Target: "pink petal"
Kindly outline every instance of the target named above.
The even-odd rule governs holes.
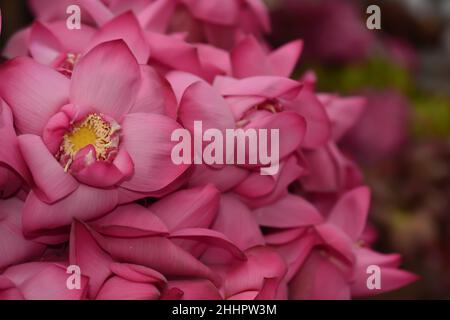
[[[399,262],[399,255],[388,255],[380,254],[369,249],[361,248],[357,252],[357,257],[355,270],[355,274],[351,283],[351,287],[352,295],[356,297],[361,297],[374,295],[391,291],[398,289],[418,280],[418,276],[409,272],[403,270],[397,269]],[[368,267],[374,265],[380,267],[380,289],[374,289],[370,290],[367,285],[368,278],[372,274],[367,272]]]
[[[239,7],[238,3],[235,1],[218,2],[207,0],[185,0],[186,5],[188,6],[191,13],[197,19],[206,21],[210,23],[224,25],[230,25],[235,23],[238,19]]]
[[[96,231],[108,236],[127,237],[139,237],[168,234],[167,228],[159,218],[149,210],[137,204],[130,204],[128,205],[120,206],[108,214],[101,218],[90,223]]]
[[[156,300],[160,297],[160,293],[158,289],[152,284],[146,283],[142,283],[130,281],[117,276],[114,276],[105,282],[96,298],[98,300]]]
[[[272,245],[282,245],[288,243],[297,239],[304,233],[307,228],[294,228],[292,229],[288,229],[271,233],[264,235],[267,244]]]
[[[272,76],[255,76],[227,83],[228,84],[220,88],[221,94],[225,96],[255,96],[264,97],[270,99],[282,97],[288,98],[297,96],[302,87],[301,83],[288,78]]]
[[[232,266],[226,272],[224,279],[223,289],[226,297],[229,297],[241,292],[250,290],[259,291],[263,288],[266,279],[274,278],[281,281],[286,272],[286,266],[280,257],[272,250],[265,247],[256,247],[246,252],[248,260]]]
[[[146,64],[150,55],[150,49],[138,21],[132,12],[127,12],[105,23],[94,36],[86,48],[84,52],[88,52],[93,48],[101,43],[113,40],[122,39],[128,46],[135,57],[139,64]]]
[[[269,32],[271,28],[270,24],[270,20],[269,13],[266,6],[262,1],[258,0],[246,0],[247,5],[248,5],[253,13],[254,13],[262,27],[265,32]]]
[[[129,154],[122,147],[119,151],[113,162],[99,161],[94,161],[93,163],[86,166],[86,157],[89,157],[95,150],[92,145],[88,145],[77,153],[76,157],[70,168],[70,173],[80,182],[93,187],[100,188],[109,188],[118,185],[123,181],[132,176],[134,171],[134,164]],[[78,164],[82,168],[76,168]]]
[[[207,185],[203,187],[181,190],[165,197],[153,204],[149,209],[157,215],[167,226],[172,231],[187,228],[208,228],[215,219],[219,205],[220,194],[217,189],[211,185]]]
[[[116,40],[103,43],[93,49],[79,60],[74,69],[72,76],[72,82],[70,95],[72,103],[85,107],[90,107],[99,112],[117,119],[118,120],[130,110],[136,98],[140,83],[140,78],[139,67],[136,60],[127,46],[122,40]]]
[[[64,134],[71,129],[71,122],[75,119],[73,119],[63,110],[57,113],[51,117],[46,125],[42,134],[42,139],[44,143],[48,149],[50,153],[54,155],[58,153],[61,144],[63,140]]]
[[[218,75],[227,75],[231,74],[231,66],[230,57],[227,51],[215,47],[210,45],[204,44],[197,44],[197,48],[200,61],[204,71],[204,77],[207,81],[211,82]]]
[[[280,285],[280,283],[279,279],[275,278],[270,278],[265,280],[262,288],[258,294],[255,298],[255,300],[275,300],[276,298],[278,289]]]
[[[36,21],[31,28],[29,43],[30,41],[30,47],[29,49],[32,57],[37,61],[43,64],[50,65],[53,63],[64,50],[61,44],[57,38],[46,26],[41,23]]]
[[[287,100],[282,102],[283,106],[288,110],[294,111],[305,118],[307,128],[303,146],[307,148],[316,148],[325,144],[331,137],[331,124],[324,107],[311,90],[307,88],[301,91],[297,98],[293,100]]]
[[[3,276],[0,276],[0,300],[23,300],[25,299],[13,282],[7,278]]]
[[[139,265],[130,264],[124,263],[112,263],[110,266],[111,271],[115,274],[119,276],[124,279],[135,282],[150,283],[157,285],[161,285],[167,282],[166,278],[160,273],[152,269]]]
[[[290,283],[290,298],[297,300],[311,299],[318,300],[346,300],[350,299],[350,289],[344,276],[327,258],[322,256],[318,253],[313,253],[308,259],[306,263],[301,270]]]
[[[26,163],[21,155],[17,137],[14,129],[13,118],[11,111],[7,105],[0,98],[0,135],[2,138],[2,146],[0,149],[0,164],[4,164],[9,167],[16,171],[27,183],[31,184],[31,175],[27,167]],[[10,171],[8,167],[4,169]],[[14,173],[10,174],[14,176]]]
[[[362,234],[365,227],[370,203],[370,190],[366,187],[360,187],[348,192],[341,197],[331,212],[328,218],[328,222],[342,229],[353,241],[357,241]]]
[[[259,293],[257,290],[248,290],[250,291],[246,291],[227,297],[226,301],[227,300],[234,301],[240,301],[240,300],[244,301],[255,300]]]
[[[221,196],[220,209],[217,217],[212,227],[212,229],[219,231],[225,235],[242,250],[245,250],[252,247],[264,244],[264,240],[254,215],[250,211],[240,200],[230,194],[225,194]]]
[[[303,40],[297,40],[288,43],[272,52],[268,58],[272,66],[276,66],[275,71],[275,75],[287,77],[290,77],[298,61],[300,56],[303,49]]]
[[[219,283],[221,281],[214,272],[191,255],[174,244],[168,239],[163,237],[129,238],[115,238],[96,235],[96,239],[104,250],[110,253],[116,259],[129,263],[142,265],[151,268],[168,276],[175,276],[200,277],[209,279],[215,283]]]
[[[291,235],[286,236],[281,234],[280,239],[276,239],[282,244],[280,245],[276,245],[274,248],[278,254],[282,257],[286,264],[288,268],[287,273],[285,277],[285,281],[289,282],[295,275],[308,257],[312,249],[318,244],[317,236],[308,230],[309,229],[302,228],[301,229],[300,235],[296,237]],[[284,242],[279,240],[286,240],[290,242]],[[287,240],[288,237],[294,239],[290,240]]]
[[[155,62],[169,70],[176,70],[185,71],[199,75],[201,74],[201,66],[197,50],[194,46],[173,36],[155,33],[151,32],[147,32],[146,35],[147,41],[150,46],[151,55],[150,64]]]
[[[263,175],[259,171],[251,172],[245,179],[232,190],[240,195],[245,197],[254,198],[266,195],[273,191],[276,185],[276,178],[270,175]]]
[[[26,134],[19,137],[19,145],[25,161],[29,167],[36,185],[35,193],[44,201],[48,203],[53,203],[67,196],[76,190],[80,184],[68,173],[64,171],[64,169],[49,151],[39,136],[31,135]]]
[[[323,243],[327,245],[337,256],[345,259],[343,260],[352,266],[355,261],[355,254],[353,248],[354,244],[350,238],[340,229],[330,224],[323,224],[315,227],[315,231],[317,232]]]
[[[172,132],[180,127],[175,121],[167,117],[155,114],[134,113],[126,115],[122,123],[123,137],[121,143],[121,147],[128,151],[134,163],[134,174],[131,179],[122,183],[121,186],[128,189],[141,192],[150,192],[159,190],[167,186],[183,173],[188,167],[188,165],[175,165],[171,158],[172,147],[177,143],[171,141]],[[152,148],[142,148],[147,145]]]
[[[0,200],[0,241],[3,245],[0,246],[0,270],[10,265],[19,263],[39,257],[44,252],[45,246],[25,239],[22,233],[22,225],[21,218],[22,214],[23,202],[16,198],[12,198],[7,200]]]
[[[184,93],[180,103],[179,114],[179,118],[185,128],[189,129],[194,134],[194,121],[202,121],[203,130],[214,128],[223,131],[228,128],[235,128],[235,121],[231,112],[225,100],[216,92],[214,88],[203,82],[196,82],[188,87]]]
[[[177,4],[170,0],[158,0],[150,3],[144,8],[137,12],[138,18],[141,26],[146,29],[158,32],[163,33],[166,29],[174,12],[175,8]],[[146,5],[149,2],[145,1]]]
[[[214,284],[207,280],[200,279],[198,280],[181,280],[169,281],[165,290],[168,292],[175,289],[182,291],[182,300],[222,300],[219,290],[214,286]]]
[[[51,205],[47,204],[39,199],[34,192],[30,192],[25,204],[23,212],[23,225],[24,233],[28,235],[38,235],[43,232],[67,226],[72,223],[73,217],[84,221],[88,221],[100,217],[113,209],[118,203],[118,193],[116,189],[106,190],[89,187],[84,185],[80,185],[77,190],[65,198]]]
[[[0,94],[4,100],[8,103],[14,114],[16,127],[23,133],[30,133],[40,135],[51,116],[57,112],[63,105],[67,103],[69,94],[69,81],[66,77],[50,68],[37,63],[29,58],[24,57],[11,60],[1,66],[0,71],[1,78],[6,80],[0,82]]]
[[[26,28],[21,30],[20,30],[13,34],[8,41],[2,53],[3,57],[10,59],[21,56],[28,56],[28,44],[31,28]]]
[[[68,29],[66,25],[66,19],[62,20],[45,23],[45,25],[52,33],[57,38],[59,42],[66,53],[79,54],[83,54],[86,47],[93,36],[96,32],[96,29],[88,25],[84,24],[81,25],[81,29]]]
[[[23,182],[19,175],[18,175],[12,170],[6,166],[0,163],[0,198],[7,198],[13,195],[18,192],[21,187]]]
[[[254,212],[257,216],[258,221],[260,225],[277,228],[291,228],[309,226],[321,223],[323,220],[322,216],[314,206],[299,196],[288,194],[286,196],[277,202],[271,205],[265,206],[255,210]]]
[[[268,132],[267,146],[268,151],[274,143],[279,143],[279,158],[282,159],[291,154],[296,150],[297,150],[304,140],[308,131],[308,124],[304,118],[292,112],[288,111],[279,113],[253,120],[244,128],[246,129],[253,128],[257,130],[262,129],[266,129]],[[279,141],[272,141],[270,138],[271,130],[278,130],[279,134]]]
[[[204,164],[200,164],[195,166],[192,174],[189,179],[189,186],[192,187],[202,186],[208,184],[213,184],[219,191],[224,192],[228,191],[237,185],[245,179],[249,174],[248,170],[232,165],[227,165],[222,168],[218,169]]]
[[[255,76],[264,76],[275,75],[273,68],[267,58],[267,54],[266,53],[258,42],[253,36],[249,36],[236,45],[231,52],[232,72],[233,76],[237,78],[243,78]]]
[[[287,188],[291,183],[297,179],[303,174],[304,170],[300,165],[297,158],[295,156],[291,156],[281,163],[280,168],[278,174],[274,176],[276,180],[276,185],[272,192],[263,196],[253,198],[241,196],[241,200],[245,203],[251,208],[255,208],[270,204],[275,202],[283,197],[288,192]],[[256,188],[258,186],[252,186]]]
[[[333,125],[332,124],[333,137],[334,141],[339,141],[350,129],[354,127],[364,111],[367,101],[364,97],[350,97],[346,98],[331,96],[329,97],[321,95],[319,97],[323,102],[326,107],[326,110]]]
[[[113,15],[109,10],[101,1],[81,0],[77,0],[80,6],[81,6],[85,9],[98,25],[102,25],[113,18]]]
[[[166,77],[170,84],[175,94],[178,104],[179,104],[187,88],[193,84],[197,82],[205,82],[202,78],[193,74],[187,72],[177,71],[172,71],[168,73],[167,72]]]
[[[176,113],[177,103],[176,98],[168,81],[162,77],[152,68],[146,65],[140,65],[141,73],[141,87],[139,91],[137,99],[129,113],[156,113],[169,116],[172,118],[176,118]]]
[[[326,145],[313,151],[303,151],[305,161],[307,166],[308,174],[300,178],[301,183],[305,189],[311,192],[334,192],[347,189],[350,189],[362,184],[362,180],[361,175],[356,165],[346,158],[335,144],[331,142]]]
[[[198,241],[206,244],[210,246],[218,247],[226,250],[230,253],[236,258],[240,260],[245,260],[246,258],[245,254],[232,242],[223,234],[214,230],[211,230],[203,228],[190,228],[188,229],[183,229],[175,231],[170,234],[169,238],[174,239],[182,239]]]
[[[94,298],[107,278],[111,275],[111,272],[109,266],[113,261],[111,257],[99,247],[97,243],[90,233],[90,232],[84,224],[78,221],[73,221],[70,236],[70,265],[76,265],[80,268],[82,275],[89,277],[89,285],[88,298]]]
[[[19,289],[23,296],[27,300],[81,300],[86,296],[87,290],[88,279],[82,275],[81,280],[81,289],[69,290],[66,285],[68,277],[65,266],[49,262],[32,262],[11,267],[2,274],[11,280]]]

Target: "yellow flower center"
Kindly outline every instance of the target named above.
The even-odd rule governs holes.
[[[117,123],[112,124],[105,120],[99,115],[94,113],[89,115],[81,122],[73,126],[71,131],[66,133],[63,138],[58,155],[58,157],[64,166],[66,171],[79,151],[90,145],[94,147],[96,160],[100,160],[104,161],[109,159],[112,151],[117,149],[119,137],[116,133],[121,128]]]

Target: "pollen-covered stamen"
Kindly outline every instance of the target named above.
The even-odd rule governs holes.
[[[241,128],[245,127],[246,125],[250,123],[252,118],[253,118],[255,112],[260,111],[267,111],[274,114],[277,113],[282,112],[283,108],[280,103],[274,100],[268,100],[264,102],[256,105],[252,107],[245,112],[241,118],[241,119],[236,122],[236,127]]]
[[[100,161],[112,161],[117,153],[119,142],[119,133],[120,127],[116,122],[106,121],[101,115],[93,113],[89,115],[82,121],[72,126],[71,130],[64,135],[58,154],[56,156],[67,172],[75,157],[79,151],[90,145],[95,149],[95,160]],[[86,161],[92,164],[94,156],[90,151],[86,156]]]
[[[55,64],[55,68],[57,71],[70,78],[72,75],[75,64],[77,63],[80,58],[80,54],[68,53],[60,56],[57,60]]]
[[[272,113],[277,113],[282,111],[282,108],[280,104],[276,102],[271,101],[267,101],[256,106],[256,110],[263,110],[268,111]]]

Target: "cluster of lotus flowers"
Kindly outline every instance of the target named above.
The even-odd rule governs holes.
[[[416,276],[399,268],[399,254],[382,254],[371,249],[377,232],[366,225],[371,194],[356,164],[339,150],[338,141],[357,122],[365,104],[365,99],[316,92],[314,74],[309,72],[297,80],[289,78],[301,54],[303,43],[299,39],[272,51],[262,38],[271,29],[267,11],[261,0],[99,0],[29,1],[37,21],[12,37],[3,53],[8,59],[0,68],[0,299],[344,299],[367,296],[400,288],[414,281]],[[280,171],[274,176],[261,175],[257,166],[234,165],[176,164],[171,160],[171,133],[178,128],[193,129],[193,122],[199,120],[208,128],[280,129]],[[82,9],[82,29],[68,30],[66,8],[77,3]],[[381,268],[381,287],[374,290],[367,285],[367,268],[373,264]],[[68,267],[74,265],[81,271],[80,288],[67,287]]]

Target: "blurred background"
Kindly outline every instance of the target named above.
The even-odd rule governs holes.
[[[450,298],[450,0],[265,0],[270,9],[274,32],[267,39],[272,46],[277,47],[291,40],[302,38],[305,42],[304,52],[296,72],[297,77],[312,69],[317,74],[319,91],[364,95],[368,100],[368,107],[357,125],[342,141],[342,148],[350,155],[358,160],[365,172],[367,184],[374,190],[370,219],[378,234],[376,246],[382,252],[401,252],[404,258],[404,268],[418,273],[422,278],[414,285],[380,298]],[[15,32],[30,23],[32,18],[24,0],[0,0],[3,17],[3,24],[0,47],[4,48],[6,40]],[[377,4],[381,9],[381,30],[369,30],[366,26],[367,6]]]

